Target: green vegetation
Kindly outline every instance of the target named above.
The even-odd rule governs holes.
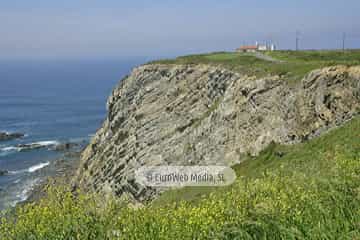
[[[306,74],[312,70],[328,66],[339,65],[360,65],[360,50],[345,51],[347,52],[337,51],[284,51],[266,52],[265,54],[275,59],[279,60],[279,62],[272,62],[257,58],[254,54],[246,53],[224,52],[205,54],[185,56],[174,59],[161,60],[152,62],[153,63],[170,64],[206,64],[219,65],[231,70],[250,75],[254,75],[260,77],[268,75],[277,75],[284,76],[290,82],[299,80]]]
[[[356,118],[342,127],[334,130],[318,138],[302,144],[287,146],[272,144],[257,157],[251,158],[235,167],[239,177],[232,186],[225,188],[211,188],[205,189],[191,188],[167,192],[157,201],[142,208],[132,208],[113,199],[102,201],[99,197],[79,193],[75,196],[65,188],[49,188],[49,194],[38,203],[28,204],[6,213],[0,223],[0,239],[158,239],[360,239],[360,118]]]

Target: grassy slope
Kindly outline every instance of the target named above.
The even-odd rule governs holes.
[[[259,77],[271,74],[286,76],[286,79],[290,81],[295,81],[302,78],[304,75],[312,70],[323,67],[342,64],[345,65],[360,65],[360,50],[352,50],[344,53],[339,51],[286,51],[266,52],[266,54],[276,59],[284,61],[281,63],[271,62],[259,59],[250,54],[246,53],[224,52],[205,54],[185,56],[174,59],[161,60],[152,62],[152,63],[173,64],[208,64],[219,65],[232,70],[251,75],[255,75]]]
[[[109,200],[106,203],[91,195],[81,194],[75,199],[66,189],[51,189],[48,197],[43,199],[40,203],[27,205],[20,208],[8,218],[1,219],[0,230],[0,239],[151,239],[360,239],[360,120],[359,116],[344,126],[303,144],[284,146],[271,145],[258,156],[235,167],[239,177],[233,185],[227,188],[207,189],[203,198],[190,194],[186,195],[189,189],[167,192],[155,203],[140,209],[129,208],[118,202]]]
[[[360,118],[357,118],[341,128],[333,130],[322,136],[311,141],[300,144],[292,145],[282,145],[272,144],[265,149],[258,157],[250,157],[240,164],[232,167],[236,172],[238,177],[243,177],[252,179],[262,177],[267,171],[271,171],[282,168],[284,173],[290,174],[294,172],[303,173],[309,176],[315,176],[321,178],[329,177],[329,170],[332,166],[329,161],[336,154],[341,154],[349,158],[360,158]],[[161,195],[158,199],[152,203],[156,206],[160,206],[169,202],[178,202],[182,201],[197,202],[202,198],[206,198],[211,192],[228,191],[231,187],[223,189],[210,187],[198,188],[187,187],[183,189],[167,191]]]

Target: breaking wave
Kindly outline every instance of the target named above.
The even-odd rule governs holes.
[[[41,163],[30,167],[30,169],[29,167],[27,171],[31,173],[35,172],[49,165],[51,163],[49,162],[44,162],[46,163]]]
[[[9,171],[10,174],[14,174],[27,173],[33,173],[51,164],[49,163],[51,162],[43,162],[45,163],[40,163],[32,166],[26,169],[14,171]]]
[[[23,189],[16,194],[16,200],[12,202],[11,206],[16,206],[17,203],[26,201],[28,198],[31,192],[34,188],[36,184],[38,184],[40,180],[38,179],[35,179],[28,181],[25,185]]]
[[[18,152],[18,148],[16,147],[4,147],[0,149],[0,157],[6,156],[13,153]]]
[[[0,157],[5,156],[18,152],[33,150],[42,148],[53,147],[58,145],[61,144],[57,141],[51,140],[53,141],[40,141],[27,144],[19,144],[15,146],[11,146],[5,147],[0,148]]]

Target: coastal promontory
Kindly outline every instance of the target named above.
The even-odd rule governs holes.
[[[332,52],[329,61],[310,52],[311,61],[290,52],[279,52],[272,56],[283,60],[278,62],[264,60],[252,55],[233,53],[220,53],[183,57],[176,59],[153,62],[134,68],[130,75],[124,78],[113,91],[107,102],[108,113],[105,121],[83,153],[75,181],[77,185],[90,190],[118,196],[124,195],[136,201],[152,200],[161,190],[148,188],[140,185],[135,181],[134,172],[142,166],[167,165],[226,165],[231,166],[242,162],[245,156],[255,156],[272,143],[289,145],[307,141],[343,124],[360,112],[360,67],[349,64]]]

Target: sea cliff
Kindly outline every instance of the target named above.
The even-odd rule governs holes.
[[[317,136],[328,130],[341,125],[360,112],[360,66],[351,67],[340,65],[312,70],[296,83],[290,83],[284,75],[270,74],[266,76],[257,77],[223,67],[206,64],[168,64],[154,63],[136,67],[130,75],[124,78],[113,91],[107,102],[108,113],[105,121],[82,154],[80,165],[74,179],[76,185],[89,190],[119,196],[125,196],[137,201],[145,201],[153,199],[163,189],[152,189],[139,185],[134,178],[134,171],[144,165],[231,165],[241,162],[245,155],[256,155],[271,143],[292,144],[302,142]]]

